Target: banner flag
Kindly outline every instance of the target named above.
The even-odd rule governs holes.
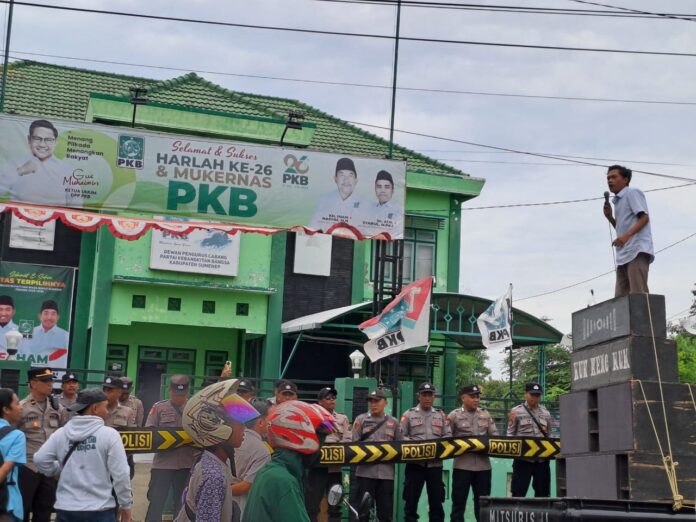
[[[374,362],[382,358],[408,349],[427,345],[429,340],[429,331],[430,305],[432,289],[432,277],[428,277],[412,283],[405,287],[399,295],[389,303],[380,315],[364,322],[359,325],[360,330],[367,335],[370,340],[364,344],[365,354]]]
[[[511,327],[512,325],[512,284],[510,284],[506,293],[500,297],[494,302],[478,317],[477,322],[482,339],[482,343],[487,349],[494,348],[504,348],[513,346]]]

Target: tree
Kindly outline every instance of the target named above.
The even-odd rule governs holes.
[[[464,352],[457,353],[457,362],[456,366],[457,370],[456,379],[458,389],[462,386],[470,384],[480,384],[490,375],[491,371],[486,365],[488,356],[484,350],[471,350]]]
[[[676,341],[678,354],[678,363],[680,382],[692,384],[696,384],[696,336],[683,332],[676,335],[674,339]]]
[[[558,343],[557,345],[546,345],[545,349],[546,359],[546,372],[545,401],[557,401],[559,396],[570,391],[571,378],[570,371],[570,353],[568,349]],[[520,396],[524,393],[524,384],[528,382],[535,382],[539,380],[538,354],[538,347],[526,347],[514,350],[513,357],[513,395]],[[506,363],[505,372],[509,379],[509,367]]]

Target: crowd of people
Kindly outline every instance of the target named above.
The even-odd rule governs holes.
[[[161,522],[168,498],[173,499],[174,522],[261,521],[317,521],[324,496],[332,484],[341,483],[341,466],[317,466],[321,443],[407,441],[419,441],[455,436],[498,436],[498,430],[489,413],[480,407],[481,388],[474,384],[460,388],[462,405],[448,414],[433,405],[437,390],[432,383],[421,383],[417,394],[418,404],[397,419],[385,412],[389,400],[383,388],[372,389],[367,398],[369,409],[350,423],[346,415],[336,411],[337,390],[330,386],[319,390],[316,405],[299,401],[297,385],[289,380],[277,381],[273,398],[256,398],[256,388],[250,380],[224,379],[209,384],[190,398],[191,382],[186,375],[173,375],[169,381],[168,398],[154,404],[144,422],[145,427],[184,428],[196,444],[154,454],[147,496],[149,503],[145,522]],[[127,455],[117,429],[144,425],[143,403],[131,394],[133,382],[125,377],[106,376],[100,388],[81,389],[76,373],[68,371],[61,377],[61,395],[53,395],[54,372],[49,368],[33,368],[28,372],[29,395],[20,401],[12,389],[0,389],[0,480],[8,490],[5,520],[47,522],[55,510],[57,521],[129,522],[132,517],[134,463]],[[406,464],[403,497],[406,521],[418,520],[418,503],[424,488],[427,492],[429,521],[444,521],[445,488],[441,460],[425,460]],[[473,493],[475,517],[479,520],[479,497],[491,494],[491,472],[489,457],[476,453],[466,453],[454,459],[451,522],[462,522],[470,489]],[[359,464],[351,470],[350,503],[356,507],[367,491],[373,499],[379,521],[392,521],[394,495],[395,463],[380,462]],[[538,383],[526,384],[525,402],[509,412],[507,435],[547,437],[552,417],[540,404],[542,389]],[[541,459],[519,458],[513,463],[512,496],[525,496],[531,481],[536,496],[548,496],[550,487],[549,462]],[[329,521],[341,520],[340,506],[329,506]]]

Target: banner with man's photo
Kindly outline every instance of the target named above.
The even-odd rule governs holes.
[[[69,267],[47,266],[3,261],[0,265],[0,361],[9,359],[30,361],[33,366],[49,365],[54,368],[66,368],[68,363],[71,309],[75,269]],[[8,353],[5,334],[12,330],[16,330],[23,336],[15,352]]]
[[[263,227],[289,228],[298,226],[330,232],[345,222],[366,238],[386,233],[394,239],[403,237],[406,165],[401,161],[340,155],[304,150],[174,135],[92,124],[0,115],[0,200],[107,212],[132,211],[187,217]]]

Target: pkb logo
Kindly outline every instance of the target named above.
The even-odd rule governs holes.
[[[308,157],[304,154],[298,158],[292,154],[285,155],[284,162],[286,168],[283,174],[283,183],[288,184],[304,186],[308,185],[309,178],[305,175],[309,172],[309,166],[307,162]]]
[[[136,136],[119,135],[118,148],[118,153],[117,166],[123,168],[127,168],[142,169],[144,166],[144,138]]]

